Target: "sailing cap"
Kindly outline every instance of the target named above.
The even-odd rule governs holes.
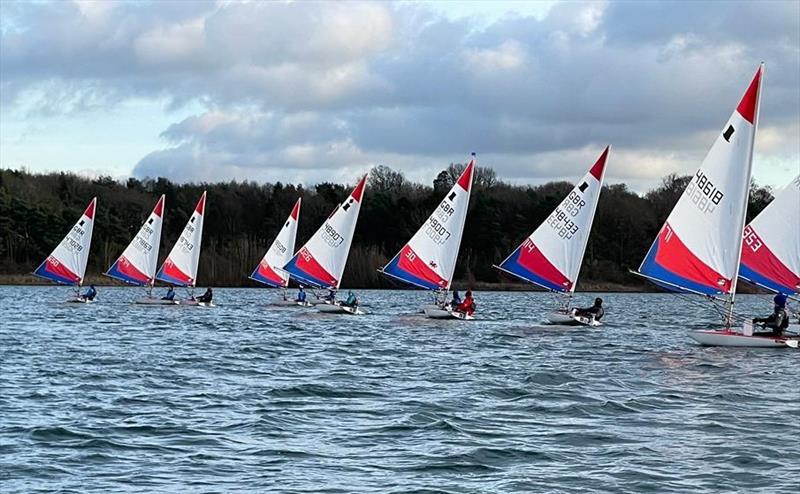
[[[783,294],[778,294],[773,299],[775,304],[781,307],[784,307],[787,301],[787,296]]]

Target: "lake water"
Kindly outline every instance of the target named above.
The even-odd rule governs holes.
[[[800,475],[800,351],[789,349],[700,348],[686,338],[686,329],[715,323],[714,313],[667,294],[604,294],[607,325],[599,330],[545,329],[539,323],[554,301],[549,294],[477,293],[478,321],[430,321],[413,312],[427,297],[414,291],[360,291],[368,315],[361,317],[326,315],[311,310],[270,308],[263,304],[275,292],[253,289],[218,289],[215,308],[137,307],[128,303],[142,291],[132,288],[100,288],[100,302],[87,307],[62,304],[69,290],[61,287],[0,287],[0,371],[0,489],[4,492],[290,492],[797,492]],[[769,297],[741,296],[740,310],[767,314],[771,309]],[[594,295],[578,294],[579,303],[589,305]]]

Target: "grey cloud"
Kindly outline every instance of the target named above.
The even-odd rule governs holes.
[[[761,123],[787,133],[798,127],[800,99],[800,3],[788,2],[566,2],[555,6],[543,19],[509,15],[478,30],[467,20],[451,21],[416,5],[373,3],[190,3],[190,11],[175,7],[178,2],[143,4],[120,3],[102,15],[88,16],[71,3],[14,4],[9,15],[17,28],[2,31],[2,103],[12,104],[32,88],[42,89],[38,109],[76,111],[134,97],[167,97],[176,105],[200,101],[208,110],[162,129],[166,147],[144,156],[133,172],[138,175],[166,174],[177,179],[296,177],[331,177],[340,170],[362,169],[379,163],[402,168],[411,175],[431,175],[430,166],[443,166],[473,150],[482,153],[501,174],[515,179],[561,177],[581,172],[596,151],[609,142],[628,162],[619,164],[618,179],[645,180],[702,158],[713,134],[731,112],[760,60],[768,62]],[[783,144],[768,152],[786,159],[800,159],[796,146]]]

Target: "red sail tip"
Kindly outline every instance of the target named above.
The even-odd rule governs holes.
[[[86,209],[84,213],[84,215],[90,219],[93,219],[95,211],[96,203],[97,199],[95,198],[94,197]]]
[[[591,175],[595,177],[600,182],[606,163],[608,154],[610,149],[610,145],[605,148],[605,149],[594,165],[592,167],[590,170]]]
[[[204,191],[200,199],[197,204],[195,211],[196,212],[201,215],[204,214],[204,211],[206,199],[206,192]]]
[[[473,158],[462,173],[457,182],[459,186],[465,190],[465,191],[469,191],[472,183],[474,166],[475,161]]]
[[[163,194],[159,199],[157,203],[154,208],[153,213],[154,214],[159,217],[162,217],[163,213],[164,200],[165,196]]]
[[[355,200],[361,202],[361,200],[366,183],[367,175],[365,175],[356,186],[351,195]]]
[[[737,107],[738,113],[745,119],[753,125],[757,107],[762,71],[763,66],[760,66],[752,80],[748,88]]]
[[[295,222],[298,218],[301,204],[301,198],[298,198],[291,212],[291,218],[295,220]]]

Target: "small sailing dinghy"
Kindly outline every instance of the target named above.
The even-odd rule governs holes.
[[[157,202],[149,216],[145,221],[136,235],[117,260],[111,265],[105,274],[110,277],[135,286],[147,287],[147,296],[135,300],[135,304],[154,305],[178,305],[177,301],[158,298],[152,295],[155,278],[163,220],[165,198],[163,194]]]
[[[202,237],[206,199],[206,192],[204,191],[183,231],[156,275],[156,279],[169,284],[187,288],[191,298],[179,301],[181,305],[213,307],[213,302],[204,302],[196,300],[192,294],[195,287],[198,268]]]
[[[290,277],[288,272],[284,271],[283,267],[289,262],[294,252],[299,215],[301,204],[301,198],[298,198],[289,216],[278,234],[258,265],[251,274],[249,278],[270,287],[282,289],[283,297],[269,305],[288,306],[312,306],[311,302],[287,299],[286,292]]]
[[[91,201],[78,221],[69,231],[61,242],[49,256],[36,269],[32,274],[59,284],[75,286],[75,295],[66,301],[70,303],[79,303],[86,304],[94,301],[80,295],[80,290],[83,284],[91,243],[97,199],[95,196]]]
[[[569,307],[577,282],[603,183],[610,146],[608,146],[589,170],[551,214],[520,246],[499,265],[495,267],[511,275],[565,297],[561,308],[549,314],[547,319],[552,323],[562,325],[571,325],[596,327],[602,324],[594,318],[576,314],[576,309]]]
[[[791,345],[785,338],[755,336],[746,328],[734,328],[734,305],[742,248],[742,241],[751,175],[753,150],[757,126],[763,69],[763,63],[757,71],[743,97],[711,148],[702,164],[682,194],[636,273],[666,289],[680,293],[700,295],[715,301],[723,300],[725,307],[724,328],[719,330],[705,330],[691,331],[688,336],[704,346],[785,347]]]
[[[773,200],[744,230],[741,262],[739,277],[748,282],[775,293],[781,293],[796,299],[800,291],[800,174],[774,196]],[[800,333],[800,313],[796,313],[786,332]]]
[[[428,318],[443,319],[473,320],[473,316],[462,312],[455,311],[445,302],[452,283],[467,213],[473,180],[475,163],[475,153],[453,186],[430,216],[409,241],[379,272],[408,285],[437,293],[440,303],[422,306],[422,310]]]
[[[366,174],[359,182],[350,195],[342,204],[338,205],[324,223],[309,240],[289,261],[284,267],[285,271],[301,285],[327,289],[335,291],[339,289],[349,253],[362,202],[367,180]],[[343,305],[341,301],[332,300],[328,303],[318,304],[317,307],[321,312],[339,314],[361,315],[365,313],[356,306]]]

